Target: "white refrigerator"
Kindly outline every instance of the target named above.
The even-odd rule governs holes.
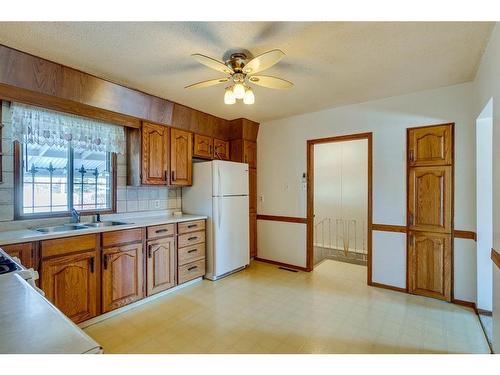
[[[183,188],[183,212],[190,214],[198,214],[207,216],[206,239],[206,254],[207,264],[205,277],[211,280],[216,280],[246,267],[250,263],[249,252],[249,215],[248,180],[248,164],[215,160],[207,162],[198,162],[193,164],[193,186]]]

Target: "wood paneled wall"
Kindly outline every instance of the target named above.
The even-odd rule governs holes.
[[[239,139],[256,140],[259,124],[246,119],[238,119],[230,121],[196,110],[186,106],[115,83],[72,68],[13,49],[0,44],[0,99],[15,101],[88,117],[130,127],[139,128],[142,121],[166,125],[196,133],[226,140]]]

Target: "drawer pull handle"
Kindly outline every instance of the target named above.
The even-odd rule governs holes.
[[[104,255],[104,262],[103,260],[104,265],[104,269],[107,269],[108,263],[108,256],[106,255]]]
[[[198,251],[197,247],[196,249],[192,249],[187,252],[189,253],[197,252]]]
[[[194,228],[198,226],[197,224],[191,224],[186,227],[190,228]]]
[[[195,240],[199,238],[196,236],[191,236],[193,237],[189,237],[188,240],[189,241]]]
[[[191,266],[193,267],[189,267],[188,270],[189,271],[190,271],[194,270],[198,268],[198,266]]]
[[[148,248],[148,258],[152,258],[152,245],[149,245]]]
[[[166,229],[159,229],[154,232],[156,233],[160,233],[167,232],[170,230]]]
[[[94,273],[94,257],[90,258],[90,272],[93,273]]]

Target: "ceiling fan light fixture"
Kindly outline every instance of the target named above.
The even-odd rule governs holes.
[[[255,96],[252,89],[251,88],[247,88],[243,100],[244,104],[250,105],[255,103]]]
[[[235,98],[238,99],[243,99],[245,95],[245,86],[241,83],[237,82],[233,87],[233,93]]]
[[[225,89],[224,102],[226,105],[230,105],[235,104],[236,100],[236,99],[233,93],[232,87],[228,87]]]

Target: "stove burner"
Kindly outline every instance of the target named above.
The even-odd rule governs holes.
[[[18,266],[11,260],[7,258],[4,256],[0,255],[0,275],[4,274],[18,270]]]

